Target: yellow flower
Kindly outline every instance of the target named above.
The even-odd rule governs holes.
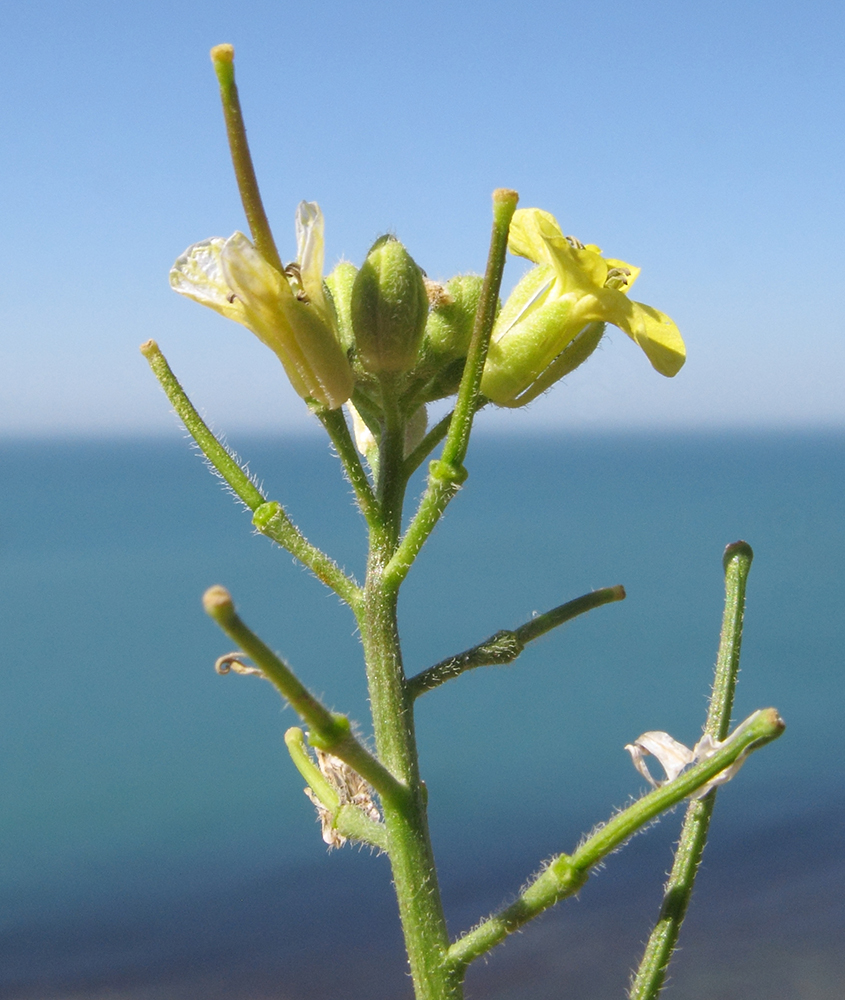
[[[554,216],[538,209],[522,209],[515,212],[509,232],[509,250],[538,264],[516,286],[495,323],[481,386],[482,393],[501,406],[518,406],[527,403],[585,360],[598,344],[607,322],[621,329],[642,348],[654,368],[669,378],[679,371],[685,360],[685,345],[673,321],[658,309],[630,300],[627,294],[640,270],[621,261],[603,257],[599,248],[564,236]]]
[[[297,260],[281,273],[269,264],[242,233],[237,232],[227,239],[215,238],[192,245],[176,262],[170,273],[170,285],[178,292],[247,327],[279,357],[296,392],[305,399],[311,399],[332,410],[340,406],[351,396],[353,385],[352,370],[337,337],[337,322],[331,301],[325,294],[322,277],[324,250],[322,213],[315,203],[302,202],[297,209],[296,225],[298,249]]]

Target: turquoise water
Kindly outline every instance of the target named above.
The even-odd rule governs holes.
[[[367,706],[354,622],[333,596],[260,537],[185,442],[4,444],[0,449],[0,576],[4,661],[0,677],[0,996],[25,998],[114,991],[133,996],[371,997],[407,995],[385,861],[348,848],[327,858],[299,778],[287,759],[281,734],[297,720],[259,680],[216,676],[212,661],[230,647],[202,613],[198,597],[213,582],[230,587],[244,616],[328,703],[367,726]],[[474,671],[419,702],[419,734],[436,850],[443,863],[445,900],[456,932],[511,895],[546,856],[573,847],[579,835],[643,789],[622,746],[647,729],[661,729],[694,743],[703,721],[721,617],[723,545],[743,537],[755,547],[736,718],[774,704],[789,723],[786,736],[754,757],[720,796],[708,858],[676,978],[685,994],[750,998],[776,974],[778,997],[840,997],[845,978],[836,943],[844,930],[842,849],[845,788],[842,765],[845,435],[480,439],[470,452],[470,479],[422,555],[402,597],[407,669],[412,672],[590,589],[622,582],[630,595],[540,640],[512,667]],[[596,996],[619,995],[654,911],[679,816],[634,841],[573,901],[504,949],[472,981],[473,996],[496,998],[578,996],[613,974]],[[233,441],[308,536],[358,575],[362,570],[361,525],[333,459],[317,441]],[[749,978],[741,993],[706,979],[725,964]],[[328,954],[333,972],[315,971]]]

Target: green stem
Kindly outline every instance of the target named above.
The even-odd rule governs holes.
[[[332,559],[306,539],[290,519],[282,506],[274,501],[265,503],[254,512],[253,523],[257,531],[263,534],[287,550],[301,562],[322,582],[332,589],[355,611],[359,607],[362,595],[362,591],[355,581],[344,573]]]
[[[416,698],[452,678],[477,667],[493,665],[503,665],[514,661],[522,652],[527,644],[562,624],[594,608],[626,598],[625,591],[622,585],[598,590],[568,602],[532,619],[515,630],[501,630],[474,647],[440,662],[409,679],[408,686],[412,698]]]
[[[346,717],[330,711],[308,691],[286,663],[249,629],[236,612],[231,596],[222,586],[215,586],[206,591],[203,600],[205,610],[219,626],[260,669],[310,728],[310,742],[346,762],[377,790],[385,803],[404,804],[409,798],[408,788],[400,781],[358,742],[352,734],[349,721]]]
[[[250,152],[234,74],[234,47],[224,43],[211,49],[211,57],[219,85],[231,157],[242,202],[256,249],[281,274],[284,270],[263,205]]]
[[[630,1000],[654,1000],[662,989],[670,960],[676,946],[705,846],[716,795],[715,788],[707,796],[689,803],[657,922],[650,936],[629,993]],[[746,585],[753,556],[751,548],[743,541],[727,547],[724,557],[725,579],[725,603],[714,684],[704,732],[717,741],[723,741],[728,731],[739,669]]]
[[[234,458],[206,425],[192,404],[173,372],[155,340],[150,339],[139,347],[175,411],[209,462],[243,503],[253,511],[267,500]]]
[[[383,824],[372,819],[351,803],[341,803],[339,793],[327,779],[313,761],[306,748],[302,730],[297,727],[291,727],[285,734],[285,742],[293,762],[321,804],[332,818],[332,827],[343,837],[360,842],[366,843],[383,851],[387,850],[386,832]]]
[[[446,443],[441,459],[449,465],[459,465],[463,463],[467,450],[474,416],[477,406],[482,375],[493,327],[498,309],[501,283],[506,258],[509,227],[518,202],[518,193],[508,189],[497,189],[493,194],[493,226],[486,270],[469,348]]]
[[[751,715],[716,752],[675,779],[656,789],[616,815],[594,833],[572,855],[558,854],[519,896],[516,901],[456,941],[449,949],[448,964],[460,976],[468,965],[500,942],[509,934],[560,900],[577,892],[586,881],[591,870],[638,831],[658,816],[701,788],[741,757],[778,737],[785,726],[775,709],[764,709]]]
[[[453,981],[444,963],[448,945],[448,936],[428,826],[424,786],[420,778],[412,704],[404,680],[396,613],[397,594],[382,585],[383,567],[389,554],[389,530],[380,534],[374,531],[364,601],[359,619],[366,663],[376,747],[379,758],[410,790],[410,796],[399,805],[383,800],[383,812],[394,885],[417,1000],[460,1000],[462,993],[459,982]]]
[[[140,346],[141,350],[179,417],[210,463],[234,492],[253,512],[253,523],[257,530],[285,548],[354,609],[360,603],[361,591],[355,581],[345,574],[332,559],[307,540],[293,523],[282,506],[276,502],[268,502],[246,473],[204,422],[185,393],[155,341],[151,340]]]
[[[466,471],[463,467],[475,412],[479,407],[479,387],[499,300],[499,293],[507,250],[508,230],[519,198],[516,192],[506,189],[497,189],[493,195],[493,222],[490,247],[482,290],[467,358],[441,458],[431,463],[427,488],[416,514],[385,571],[383,585],[392,590],[398,589],[427,538],[466,478]]]
[[[429,430],[421,442],[404,460],[403,473],[404,478],[408,480],[431,452],[445,437],[448,431],[454,411],[451,411]]]
[[[380,441],[376,495],[378,521],[370,526],[370,547],[364,596],[357,614],[363,644],[376,748],[380,761],[410,790],[405,801],[382,801],[385,829],[395,891],[417,1000],[461,1000],[460,984],[453,983],[443,963],[449,943],[426,814],[425,789],[420,777],[413,713],[402,662],[397,619],[398,588],[385,586],[385,568],[395,551],[401,529],[403,501],[407,481],[403,475],[405,423],[392,382],[386,378],[381,383],[383,418]]]
[[[327,432],[336,450],[344,470],[353,488],[358,505],[368,524],[375,524],[376,516],[375,497],[351,435],[342,408],[333,410],[319,409],[317,415]]]

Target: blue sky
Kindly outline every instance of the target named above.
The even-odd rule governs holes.
[[[310,422],[274,357],[245,330],[171,293],[166,278],[171,263],[191,242],[245,228],[228,156],[208,48],[225,40],[234,44],[241,97],[267,208],[284,258],[294,256],[293,215],[299,199],[317,200],[326,215],[328,259],[360,260],[377,234],[394,231],[432,278],[484,267],[493,187],[515,187],[522,203],[551,210],[567,231],[643,268],[635,296],[670,313],[688,341],[688,365],[674,381],[660,378],[623,334],[614,331],[590,362],[526,411],[492,414],[487,426],[568,428],[844,426],[845,419],[843,310],[845,203],[841,174],[845,72],[841,55],[845,10],[838,2],[665,2],[425,4],[240,2],[173,5],[152,0],[142,5],[103,2],[10,4],[4,13],[3,184],[0,253],[5,282],[1,311],[0,430],[1,435],[174,433],[174,421],[136,346],[153,335],[213,426],[231,431],[301,429]],[[513,285],[523,266],[512,258],[505,282]]]

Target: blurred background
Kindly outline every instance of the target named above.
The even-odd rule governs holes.
[[[649,728],[693,744],[704,719],[722,607],[721,549],[742,536],[756,548],[736,718],[775,704],[790,728],[724,789],[673,982],[686,998],[838,1000],[845,985],[842,839],[845,828],[841,751],[845,415],[842,321],[842,7],[831,3],[611,3],[589,10],[570,4],[405,5],[240,3],[191,6],[46,3],[6,10],[0,260],[9,285],[0,307],[0,629],[7,654],[0,676],[0,996],[9,1000],[81,997],[393,998],[410,995],[385,861],[348,848],[327,856],[281,737],[294,718],[259,681],[214,675],[212,661],[229,647],[202,614],[198,596],[213,582],[229,585],[247,619],[329,703],[369,728],[359,649],[351,615],[283,553],[271,549],[193,455],[136,346],[154,335],[198,406],[309,535],[355,573],[363,573],[362,527],[332,456],[273,356],[245,330],[172,294],[166,279],[171,262],[192,242],[246,228],[228,159],[209,46],[232,41],[252,151],[282,258],[295,256],[293,214],[300,199],[318,200],[326,216],[327,260],[361,260],[376,235],[394,231],[432,278],[484,269],[493,187],[508,186],[558,217],[564,231],[643,268],[634,296],[671,314],[687,340],[689,363],[673,381],[660,378],[626,336],[612,329],[588,364],[526,410],[481,413],[466,486],[421,557],[400,609],[411,671],[595,587],[624,583],[630,596],[543,639],[512,668],[479,671],[425,697],[418,708],[421,750],[450,925],[456,933],[510,897],[538,865],[643,790],[622,746]],[[491,956],[469,979],[468,998],[620,997],[655,914],[680,814],[632,841],[581,893]],[[506,290],[524,269],[511,258]]]

